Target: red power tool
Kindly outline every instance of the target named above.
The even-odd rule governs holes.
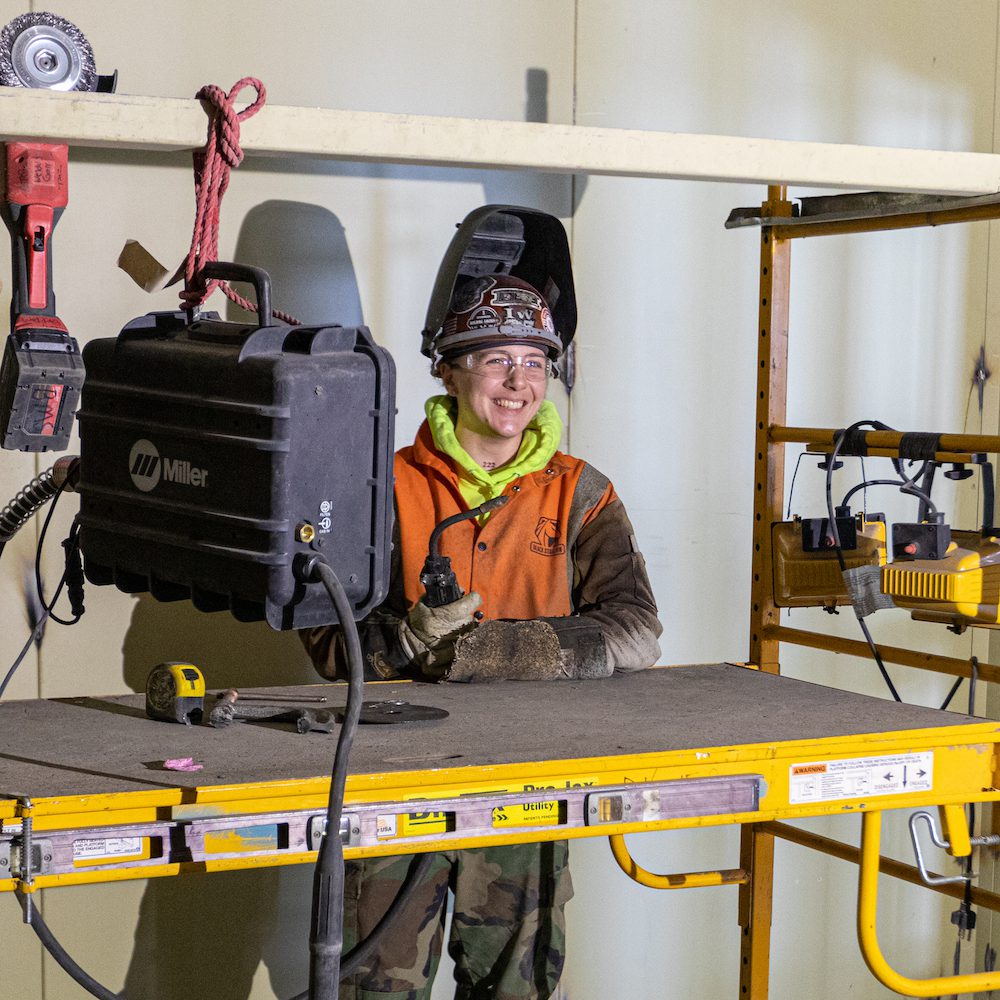
[[[85,373],[79,347],[55,312],[50,245],[52,231],[68,200],[67,146],[32,143],[7,143],[5,148],[6,176],[4,189],[5,219],[12,234],[12,262],[11,331],[7,340],[0,377],[0,419],[2,423],[2,444],[5,449],[35,452],[66,449]]]
[[[4,449],[32,452],[57,451],[67,448],[85,371],[78,345],[56,314],[52,278],[51,236],[68,199],[67,146],[38,143],[12,142],[5,145],[4,219],[11,233],[13,282],[11,298],[11,325],[0,370],[0,444]],[[113,91],[116,77],[97,76],[90,44],[74,24],[47,12],[23,14],[0,30],[0,85],[57,90]]]

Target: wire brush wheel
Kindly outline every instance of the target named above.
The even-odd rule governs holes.
[[[48,12],[31,12],[16,17],[0,31],[0,85],[63,91],[92,91],[96,88],[98,77],[91,45],[81,31],[70,21]]]

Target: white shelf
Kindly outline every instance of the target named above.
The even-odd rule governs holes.
[[[794,186],[975,195],[1000,192],[1000,154],[908,149],[503,121],[492,121],[268,105],[242,125],[241,144],[247,155],[295,156],[427,166],[465,167],[747,183],[782,183]],[[15,139],[66,143],[75,146],[167,151],[192,149],[205,144],[206,114],[197,100],[59,92],[0,87],[0,141]]]

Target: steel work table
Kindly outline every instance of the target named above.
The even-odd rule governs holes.
[[[352,753],[345,808],[345,853],[348,857],[673,828],[997,799],[995,746],[1000,740],[1000,723],[853,694],[729,663],[661,668],[605,680],[456,685],[388,683],[366,685],[365,700],[399,700],[446,709],[446,720],[359,726]],[[237,723],[225,729],[167,724],[145,718],[142,695],[0,702],[0,891],[15,889],[20,839],[28,816],[36,861],[32,888],[310,861],[322,827],[336,734],[300,734],[284,723]],[[256,689],[253,693],[326,695],[331,709],[344,705],[346,686],[330,684],[305,687]],[[164,759],[190,756],[204,768],[194,773],[163,770]]]

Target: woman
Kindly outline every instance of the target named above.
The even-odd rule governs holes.
[[[432,397],[414,443],[396,454],[396,521],[390,596],[361,627],[368,676],[416,676],[457,681],[593,678],[650,667],[659,655],[656,607],[630,522],[610,482],[586,462],[557,451],[563,425],[545,390],[562,347],[543,296],[520,278],[497,275],[472,279],[458,288],[434,345],[434,368],[447,394]],[[440,951],[448,887],[456,894],[449,951],[456,960],[457,998],[546,999],[554,990],[563,966],[563,906],[572,894],[564,842],[442,853],[382,952],[354,984],[357,997],[427,997]],[[344,946],[371,931],[405,876],[410,858],[378,858],[348,865]],[[420,576],[432,530],[442,519],[501,495],[509,500],[493,513],[452,525],[441,535],[440,552],[450,558],[464,597],[436,609],[423,604]],[[327,676],[344,676],[343,650],[329,626],[302,635],[317,668]]]

